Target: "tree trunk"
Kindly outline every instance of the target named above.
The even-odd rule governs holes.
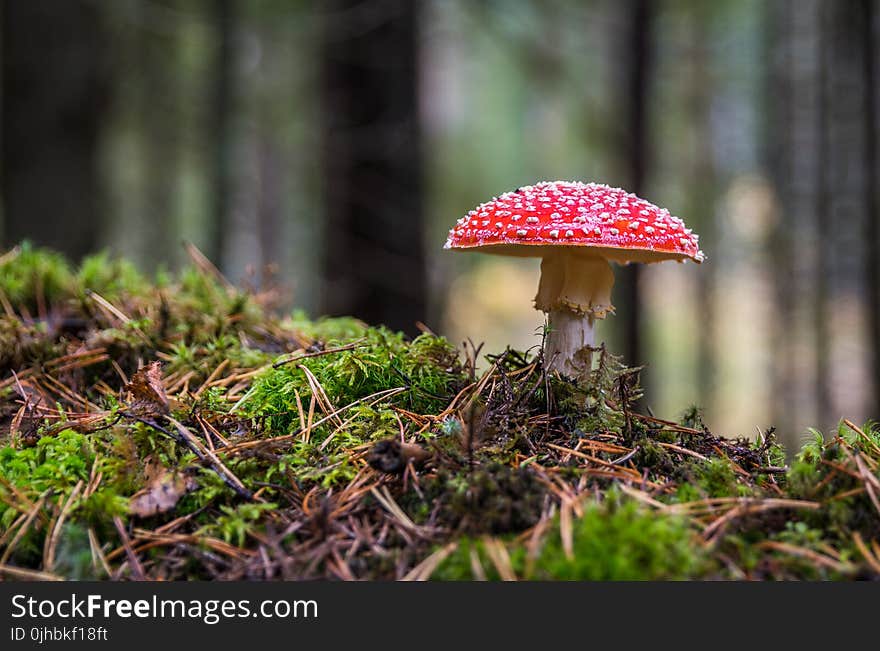
[[[713,95],[713,79],[710,71],[713,63],[710,59],[712,38],[712,4],[697,2],[692,11],[692,28],[693,66],[690,87],[689,110],[690,118],[697,134],[690,181],[689,217],[694,220],[694,226],[704,242],[717,243],[714,205],[717,189],[717,178],[711,146],[713,135],[711,115],[711,102]],[[718,260],[713,264],[707,264],[697,275],[697,308],[699,316],[699,325],[697,337],[697,404],[710,412],[713,406],[715,381],[715,357],[713,349],[715,334],[715,288],[716,272],[722,260]]]
[[[214,71],[210,141],[214,142],[212,192],[212,211],[211,238],[206,254],[218,267],[223,268],[227,238],[231,230],[231,200],[233,181],[233,148],[232,119],[235,97],[235,67],[236,63],[235,36],[236,15],[235,10],[235,0],[213,0],[213,16],[215,39]]]
[[[815,62],[804,56],[815,33],[814,19],[798,0],[767,3],[766,60],[769,64],[764,91],[768,118],[764,126],[765,157],[777,194],[778,218],[770,242],[772,272],[776,310],[772,338],[773,378],[772,421],[787,448],[793,451],[799,449],[801,429],[814,423],[815,398],[812,389],[812,360],[804,361],[802,351],[807,326],[811,326],[808,302],[812,300],[812,279],[815,226],[813,219],[816,209],[814,179],[816,126],[814,95],[816,82]],[[806,251],[796,256],[797,250]]]
[[[365,320],[413,333],[415,321],[425,318],[427,284],[424,261],[420,135],[417,100],[417,26],[420,3],[403,0],[334,0],[326,15],[322,56],[323,74],[325,254],[324,311],[330,314],[351,314]]]
[[[827,73],[829,41],[833,39],[827,8],[825,2],[819,2],[818,9],[816,60],[817,70],[817,103],[816,124],[817,136],[816,169],[817,216],[816,247],[820,252],[816,260],[814,318],[816,361],[815,377],[816,405],[820,428],[824,426],[831,410],[831,401],[829,385],[830,357],[830,333],[828,325],[828,308],[830,273],[830,226],[832,209],[828,173],[829,144],[828,95],[828,77]]]
[[[763,127],[764,157],[770,176],[777,191],[777,203],[781,206],[790,205],[791,194],[787,179],[790,163],[791,148],[789,144],[791,126],[790,111],[792,91],[788,60],[791,55],[791,43],[788,37],[790,0],[783,2],[766,4],[765,60],[768,64],[763,91],[767,117]],[[788,211],[781,210],[778,219],[778,225],[771,239],[771,246],[776,253],[771,257],[775,302],[775,324],[772,336],[772,373],[773,381],[771,422],[782,432],[787,432],[794,401],[792,395],[792,384],[787,381],[792,367],[792,344],[788,326],[793,320],[791,246]]]
[[[862,26],[864,104],[864,155],[866,175],[865,182],[865,205],[866,277],[869,347],[873,390],[868,407],[868,413],[875,418],[880,417],[880,275],[880,246],[878,228],[879,213],[876,186],[878,180],[877,169],[877,116],[876,87],[878,82],[876,72],[876,51],[874,46],[876,13],[874,0],[861,0]]]
[[[623,135],[622,151],[626,152],[626,189],[638,195],[644,191],[649,155],[649,145],[647,131],[650,80],[653,61],[652,44],[652,31],[654,20],[654,8],[650,0],[631,0],[628,15],[627,35],[621,40],[625,49],[623,53],[626,68],[624,87],[626,94],[624,101],[627,127]],[[641,326],[641,312],[639,290],[640,264],[632,264],[622,269],[618,275],[617,303],[620,307],[617,318],[622,325],[623,331],[622,351],[625,363],[638,365],[644,362],[642,349]]]
[[[140,257],[150,268],[160,263],[171,263],[172,268],[180,250],[178,233],[179,223],[175,210],[178,189],[180,140],[178,125],[180,121],[178,76],[180,72],[177,22],[169,21],[161,32],[143,28],[139,32],[139,65],[144,79],[140,89],[140,138],[144,161],[144,175],[141,220],[138,229],[142,236]],[[157,5],[164,10],[174,10],[174,4],[168,0]],[[141,6],[144,12],[155,11],[153,7]],[[148,18],[142,17],[143,23],[148,25]]]
[[[7,246],[28,239],[39,245],[50,246],[76,260],[96,249],[101,231],[101,189],[97,166],[98,140],[106,109],[109,71],[106,63],[104,29],[98,4],[81,0],[21,0],[2,2],[2,182],[4,241]]]
[[[870,231],[876,210],[873,195],[873,134],[868,133],[873,116],[866,116],[866,109],[873,111],[873,87],[866,78],[866,66],[874,64],[865,57],[870,44],[861,42],[869,33],[861,5],[854,3],[824,3],[822,53],[824,64],[820,72],[824,89],[821,105],[820,129],[824,135],[819,154],[820,172],[817,184],[820,188],[818,247],[821,252],[817,267],[818,296],[816,317],[817,361],[817,401],[823,426],[831,427],[842,414],[863,415],[868,391],[863,393],[864,401],[858,399],[856,391],[840,391],[835,388],[863,382],[871,367],[870,350],[874,343],[861,338],[852,343],[863,346],[855,350],[847,343],[858,336],[852,332],[860,315],[855,305],[870,293],[870,280],[864,277],[865,260],[871,258]]]

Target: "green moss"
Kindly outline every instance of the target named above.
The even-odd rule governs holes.
[[[264,515],[278,510],[278,505],[273,503],[244,503],[234,507],[224,506],[220,507],[221,514],[210,524],[200,529],[199,533],[224,539],[227,542],[242,546],[247,536],[260,527],[259,522]]]
[[[544,500],[541,484],[531,469],[511,467],[500,463],[492,463],[471,471],[463,470],[457,473],[443,471],[425,482],[424,499],[407,500],[407,507],[416,507],[420,504],[440,509],[439,517],[446,525],[458,532],[480,532],[499,534],[523,530],[535,524],[539,519]]]
[[[87,529],[79,524],[72,522],[68,522],[62,527],[58,542],[54,569],[57,574],[69,580],[79,581],[106,578],[106,573],[95,562],[92,552]]]
[[[301,333],[304,338],[314,342],[346,344],[366,336],[369,326],[362,321],[349,317],[325,317],[314,320],[309,319],[304,312],[299,310],[294,312],[284,325],[292,330]]]
[[[0,267],[0,288],[13,306],[26,308],[33,314],[38,306],[38,300],[42,300],[44,305],[71,297],[75,291],[75,281],[71,270],[64,258],[59,254],[45,249],[35,248],[25,241],[20,247],[18,254],[10,256]]]
[[[542,550],[535,563],[534,577],[544,579],[615,580],[641,580],[684,579],[694,577],[705,569],[705,556],[687,522],[680,518],[649,512],[635,502],[606,506],[592,505],[585,510],[584,516],[574,524],[574,559],[567,559],[563,552],[561,538],[556,531]]]
[[[73,430],[63,430],[56,435],[42,437],[35,446],[18,448],[6,447],[0,448],[0,477],[7,483],[17,488],[19,492],[32,500],[43,493],[68,494],[78,481],[88,481],[93,470],[106,478],[104,486],[124,487],[128,476],[126,469],[126,461],[113,453],[112,434],[106,433],[99,437],[79,433]],[[6,507],[0,503],[0,513]]]
[[[567,382],[557,378],[552,378],[553,392],[563,413],[579,414],[578,427],[584,433],[623,430],[627,424],[625,410],[642,395],[637,382],[637,373],[623,364],[620,357],[610,354],[603,346],[593,350],[593,355],[597,360],[587,377],[576,383]],[[634,424],[630,420],[629,427]]]
[[[543,541],[536,558],[528,560],[526,547],[522,543],[510,544],[509,551],[513,568],[519,577],[533,580],[677,580],[693,578],[705,574],[710,566],[706,552],[697,541],[687,521],[681,518],[649,511],[633,501],[621,501],[613,498],[604,504],[591,503],[585,506],[583,516],[573,522],[573,554],[571,558],[566,555],[557,522]],[[498,573],[485,551],[484,542],[467,541],[439,567],[433,578],[444,580],[474,579],[471,550],[475,551],[488,577],[498,579]]]
[[[242,341],[234,333],[228,332],[216,336],[210,335],[197,340],[187,340],[178,342],[172,346],[168,355],[167,372],[182,371],[193,371],[191,385],[198,386],[203,381],[221,364],[225,362],[231,365],[231,368],[253,368],[263,366],[271,361],[272,356],[264,351],[243,345]]]
[[[307,423],[313,389],[306,368],[320,386],[333,410],[362,401],[336,417],[312,428],[307,440],[295,439],[270,473],[287,474],[298,480],[330,486],[351,479],[358,470],[350,450],[365,443],[399,435],[402,420],[390,407],[397,406],[419,413],[435,413],[443,409],[466,379],[455,349],[443,338],[424,334],[409,343],[402,334],[382,328],[364,328],[357,331],[354,347],[307,358],[268,369],[258,378],[238,408],[243,416],[261,422],[268,436],[284,435],[298,430],[302,421]],[[325,319],[313,332],[351,332],[353,319],[345,319],[337,326],[332,319]],[[331,339],[320,344],[329,351],[353,342]],[[319,404],[314,406],[313,423],[326,415]],[[399,388],[399,393],[370,400],[373,395]]]
[[[267,418],[273,434],[284,434],[299,425],[300,414],[296,396],[307,401],[312,394],[308,376],[303,369],[308,369],[321,386],[335,409],[387,390],[400,388],[402,392],[384,401],[420,413],[435,413],[443,409],[466,379],[454,348],[443,338],[424,333],[408,344],[403,334],[380,328],[367,328],[354,348],[303,359],[268,370],[257,380],[241,408],[246,416]],[[331,340],[325,343],[328,350],[345,342]],[[309,407],[307,402],[302,406],[305,412]]]
[[[813,439],[805,443],[792,464],[787,477],[790,489],[795,495],[806,496],[812,493],[814,488],[818,486],[824,473],[824,469],[820,465],[820,460],[824,457],[828,456],[832,458],[836,455],[833,448],[826,450],[824,439],[821,433],[813,431]]]
[[[856,558],[852,549],[842,548],[838,558],[829,556],[828,551],[836,549],[835,540],[828,535],[828,531],[810,526],[807,522],[799,520],[788,520],[776,531],[762,531],[754,528],[726,536],[721,543],[720,550],[728,557],[736,560],[738,567],[752,577],[762,579],[839,580],[852,577],[857,566],[852,563]],[[767,541],[784,544],[787,548],[774,548],[764,545]],[[817,563],[808,554],[823,557],[832,563]],[[733,574],[730,578],[743,578]],[[798,550],[797,554],[786,550]]]
[[[20,370],[40,361],[58,356],[64,353],[64,347],[61,342],[56,341],[48,335],[45,324],[27,324],[18,319],[4,315],[0,317],[0,367]]]
[[[273,314],[264,295],[251,295],[198,268],[146,278],[127,262],[102,254],[89,258],[75,271],[53,253],[24,246],[0,265],[0,287],[16,314],[0,316],[0,369],[15,369],[41,409],[23,412],[22,436],[0,448],[0,530],[5,531],[41,498],[44,506],[17,541],[9,563],[77,579],[106,578],[91,554],[91,533],[105,551],[120,545],[112,517],[127,519],[134,536],[178,518],[179,534],[218,537],[251,552],[260,536],[298,523],[280,543],[298,577],[336,576],[329,561],[307,556],[324,545],[329,531],[351,531],[363,542],[345,553],[345,564],[357,578],[397,578],[424,559],[434,544],[458,543],[458,550],[437,570],[437,578],[472,578],[476,562],[491,579],[498,575],[485,535],[501,536],[516,575],[529,579],[595,579],[772,578],[852,578],[851,567],[871,575],[854,541],[857,532],[867,544],[880,538],[880,524],[857,459],[872,470],[880,460],[880,430],[871,422],[859,430],[842,422],[832,441],[816,432],[784,475],[784,453],[769,433],[760,443],[719,438],[709,431],[695,407],[683,414],[684,428],[639,415],[633,406],[639,396],[638,373],[600,347],[594,351],[591,371],[574,381],[542,373],[540,360],[510,349],[488,358],[494,369],[488,381],[465,391],[449,413],[450,400],[475,379],[447,340],[427,333],[415,339],[350,318],[308,319],[301,311],[284,318]],[[201,460],[174,436],[173,424],[156,414],[156,427],[131,419],[124,379],[152,360],[160,359],[172,415],[198,438],[215,447],[218,459],[258,499],[253,502],[229,487],[212,464]],[[198,552],[197,543],[154,548],[141,555],[152,578],[211,578],[223,567],[240,576],[260,575],[265,562],[242,552],[235,560]],[[621,498],[615,487],[621,480],[665,503],[742,496],[809,500],[819,507],[735,512],[726,501],[714,513],[678,517]],[[145,487],[153,463],[186,476],[193,484],[169,512],[141,519],[128,513],[129,497]],[[426,454],[403,475],[378,475],[366,465],[373,443],[402,437],[421,445]],[[557,512],[565,495],[577,495],[585,511],[572,522],[574,557],[566,556],[558,518],[539,530],[537,547],[527,546],[528,532],[547,512]],[[65,504],[71,506],[58,538],[54,567],[42,568],[47,530]],[[375,485],[431,536],[409,536],[388,521],[403,518],[394,505],[373,498]],[[22,409],[17,385],[7,382],[0,409],[9,423]],[[729,512],[732,518],[707,547],[693,532]],[[96,490],[69,502],[72,488],[101,476]],[[96,361],[59,359],[73,351],[93,351]],[[827,554],[835,562],[815,563],[810,554]],[[313,408],[313,428],[300,433]],[[218,384],[201,388],[212,373]],[[42,409],[51,405],[62,417]]]
[[[679,466],[676,472],[681,481],[676,493],[676,501],[684,502],[708,498],[733,497],[742,497],[752,495],[753,491],[751,487],[741,482],[729,459],[723,458],[714,458],[706,460],[696,460],[684,463]]]
[[[88,497],[79,497],[70,503],[68,521],[70,540],[62,536],[59,561],[70,560],[70,566],[65,571],[73,577],[79,576],[80,563],[75,558],[73,538],[81,538],[76,527],[94,526],[103,533],[110,531],[113,517],[127,513],[128,499],[120,493],[125,477],[123,461],[109,453],[112,448],[106,439],[90,437],[71,430],[64,430],[56,435],[41,438],[35,446],[16,449],[9,447],[0,448],[0,494],[4,498],[0,502],[0,530],[6,530],[20,514],[29,511],[29,505],[44,499],[44,521],[48,521],[67,501],[77,483],[86,484],[92,476],[92,470],[106,478]],[[27,564],[41,557],[46,531],[39,519],[28,529],[12,557],[17,562]]]
[[[131,262],[120,258],[112,258],[106,251],[88,257],[83,260],[75,276],[76,285],[84,292],[93,291],[112,302],[147,296],[152,289],[152,285],[136,268]]]
[[[864,437],[841,421],[835,439],[827,441],[818,430],[809,430],[814,437],[805,443],[793,462],[787,477],[787,488],[790,495],[796,498],[821,502],[824,508],[805,515],[804,519],[811,527],[821,529],[839,538],[841,544],[846,547],[852,545],[851,532],[858,531],[868,540],[880,537],[880,522],[874,505],[858,476],[851,472],[841,472],[837,468],[846,467],[855,454],[865,454],[879,461],[880,437],[874,424],[869,422],[862,429]]]
[[[695,405],[692,405],[684,411],[679,419],[680,424],[686,427],[694,429],[700,429],[704,426],[703,419],[703,413],[701,408]]]
[[[763,443],[756,441],[752,444],[754,448],[766,456],[766,465],[773,467],[782,468],[786,467],[787,457],[785,447],[782,445],[773,437]],[[765,435],[772,437],[772,433]]]
[[[94,448],[84,435],[72,430],[65,430],[53,437],[42,437],[35,446],[17,449],[7,447],[0,449],[0,475],[9,483],[32,494],[39,494],[45,491],[65,492],[70,490],[78,481],[87,479],[95,456]]]
[[[638,467],[649,468],[654,470],[663,474],[670,474],[674,472],[676,468],[676,462],[669,453],[652,438],[645,437],[634,442],[640,448],[634,459]]]

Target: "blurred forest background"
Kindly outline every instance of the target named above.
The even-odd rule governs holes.
[[[692,403],[704,406],[706,423],[717,433],[748,436],[771,425],[792,445],[810,424],[828,430],[842,415],[857,421],[880,414],[877,153],[878,0],[5,0],[2,4],[2,157],[2,240],[5,248],[25,239],[62,250],[74,260],[100,248],[131,257],[146,269],[184,264],[182,241],[192,241],[236,281],[284,283],[292,306],[314,314],[350,314],[414,333],[417,320],[457,341],[486,341],[484,352],[537,345],[542,316],[531,308],[539,262],[442,251],[447,229],[467,210],[499,193],[542,179],[594,180],[627,188],[681,216],[700,236],[708,263],[626,268],[614,289],[618,313],[601,324],[603,338],[630,363],[648,363],[643,378],[654,413],[674,418]]]

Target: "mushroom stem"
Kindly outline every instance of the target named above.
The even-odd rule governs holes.
[[[578,358],[578,353],[587,347],[594,345],[594,317],[574,312],[566,308],[550,310],[548,317],[549,331],[546,336],[545,343],[545,358],[548,370],[555,370],[568,377],[574,377],[580,375],[589,370],[591,363],[591,354],[583,353]]]
[[[567,376],[577,376],[589,366],[589,355],[577,360],[577,353],[586,347],[594,345],[594,320],[605,317],[608,312],[613,310],[610,297],[614,281],[613,271],[605,258],[595,255],[584,255],[569,251],[546,255],[541,263],[541,279],[535,301],[535,307],[549,314],[549,332],[545,340],[545,359],[549,369],[558,371]]]

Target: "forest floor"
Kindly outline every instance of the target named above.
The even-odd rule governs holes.
[[[575,381],[544,373],[539,349],[488,354],[489,370],[477,372],[479,349],[459,350],[429,331],[413,339],[348,318],[310,320],[299,314],[277,316],[274,294],[234,288],[193,248],[191,266],[179,275],[146,279],[125,262],[97,255],[73,270],[57,255],[23,246],[0,259],[0,579],[594,579],[880,579],[880,429],[844,421],[831,441],[817,434],[789,465],[771,430],[755,441],[729,439],[709,431],[694,408],[677,422],[640,413],[638,370],[626,368],[603,348],[593,351],[593,368]]]

